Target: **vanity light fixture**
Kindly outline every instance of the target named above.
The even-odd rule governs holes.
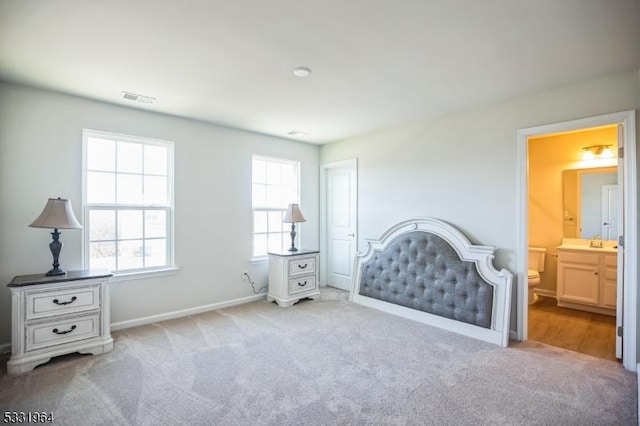
[[[613,152],[610,145],[596,145],[583,148],[583,153],[582,160],[603,159],[608,159],[614,157]]]

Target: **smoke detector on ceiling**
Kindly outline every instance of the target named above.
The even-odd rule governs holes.
[[[306,77],[310,75],[311,73],[311,69],[306,67],[296,67],[298,68],[294,68],[293,73],[295,76],[300,77]]]
[[[133,93],[131,92],[122,91],[123,95],[123,99],[138,102],[147,104],[151,104],[157,100],[156,98],[151,97]]]

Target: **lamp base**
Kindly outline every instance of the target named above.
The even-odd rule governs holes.
[[[55,268],[53,269],[52,269],[45,274],[45,276],[56,276],[65,275],[66,273],[66,271],[60,268]]]
[[[44,275],[49,276],[56,276],[65,275],[66,271],[60,268],[59,267],[59,255],[61,251],[63,244],[59,240],[60,233],[57,228],[51,233],[53,240],[49,245],[49,247],[53,257],[53,268]]]
[[[295,247],[295,238],[296,234],[295,227],[295,223],[292,223],[292,226],[290,234],[291,238],[291,247],[287,250],[290,251],[295,251],[299,250]]]

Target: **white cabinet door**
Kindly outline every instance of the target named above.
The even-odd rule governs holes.
[[[599,303],[599,267],[590,265],[569,263],[564,263],[560,262],[558,265],[558,298],[564,300],[581,303],[593,304],[595,305]]]

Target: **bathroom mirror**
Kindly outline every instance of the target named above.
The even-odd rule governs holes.
[[[563,234],[565,238],[575,238],[590,239],[599,234],[603,240],[613,240],[617,238],[617,167],[603,167],[599,168],[564,170],[562,174],[563,188],[563,216],[564,230]]]

